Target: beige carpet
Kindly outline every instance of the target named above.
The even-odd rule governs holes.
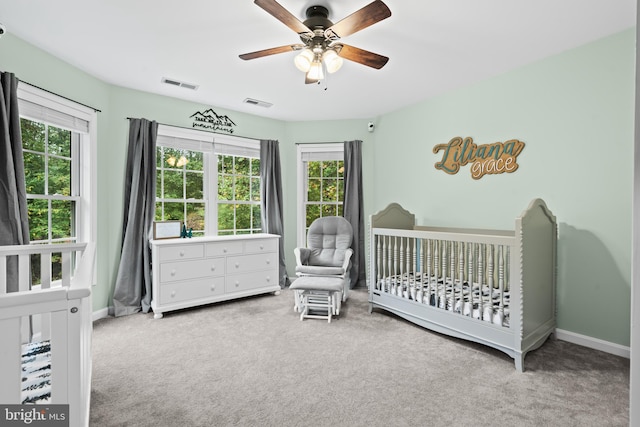
[[[554,339],[525,357],[525,373],[516,372],[512,358],[494,349],[431,332],[377,309],[369,315],[366,290],[352,292],[339,317],[330,324],[323,320],[309,319],[301,322],[293,309],[293,293],[287,289],[278,296],[267,295],[165,314],[164,319],[154,320],[152,313],[100,320],[94,324],[91,426],[517,426],[628,426],[629,388],[629,360]]]

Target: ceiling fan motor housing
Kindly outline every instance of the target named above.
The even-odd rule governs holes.
[[[323,6],[312,6],[306,9],[306,19],[303,24],[313,31],[321,29],[323,31],[328,28],[334,24],[328,19],[329,13],[327,8]]]

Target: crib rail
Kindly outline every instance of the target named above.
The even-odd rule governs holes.
[[[78,257],[85,248],[87,243],[66,243],[64,244],[40,244],[0,246],[0,295],[10,291],[9,285],[17,280],[18,287],[14,290],[25,291],[31,289],[31,264],[33,255],[39,256],[40,274],[41,280],[40,287],[49,289],[54,281],[52,275],[52,258],[54,254],[61,254],[61,278],[60,285],[67,287],[71,285],[72,269],[75,261],[74,256]],[[7,273],[12,262],[17,264],[17,277],[8,278]]]
[[[454,313],[506,327],[509,326],[511,278],[510,267],[511,249],[514,243],[514,233],[500,231],[490,234],[484,230],[477,230],[462,234],[435,228],[411,230],[372,228],[374,250],[373,271],[376,290]]]
[[[90,353],[92,320],[91,299],[91,287],[95,254],[95,244],[68,244],[0,246],[0,343],[0,375],[2,382],[0,389],[0,402],[10,404],[24,403],[23,378],[23,349],[28,345],[47,343],[50,349],[50,380],[46,386],[50,388],[50,399],[45,403],[58,404],[69,404],[70,426],[84,426],[88,424],[91,372],[91,360]],[[34,287],[31,283],[31,264],[33,255],[38,255],[41,281]],[[55,281],[52,275],[52,259],[60,257],[61,278]],[[44,387],[41,382],[33,387]]]

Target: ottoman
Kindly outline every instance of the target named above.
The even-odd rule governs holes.
[[[344,288],[344,279],[339,277],[301,276],[294,280],[290,287],[294,292],[294,310],[301,313],[300,320],[307,318],[314,318],[327,319],[330,324],[332,315],[339,315],[342,299],[342,292]]]

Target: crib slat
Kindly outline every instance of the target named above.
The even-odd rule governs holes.
[[[51,288],[51,266],[52,258],[51,253],[43,253],[40,255],[41,261],[41,284],[42,288]]]
[[[30,289],[31,276],[30,269],[30,254],[22,254],[18,256],[18,276],[19,274],[18,287],[19,291],[26,291]]]
[[[71,252],[64,252],[60,255],[62,255],[61,265],[62,271],[62,286],[67,287],[71,286],[70,285],[71,273],[72,269],[71,260]]]
[[[446,250],[444,241],[440,240],[439,242],[440,262],[440,279],[438,283],[439,290],[438,291],[438,295],[440,300],[438,304],[439,308],[446,308],[446,302],[444,301],[447,264],[446,261]]]
[[[381,290],[381,276],[382,278],[381,271],[381,236],[377,235],[375,235],[375,241],[377,250],[375,258],[376,268],[376,289]]]
[[[426,256],[427,260],[426,262],[427,270],[427,299],[426,303],[431,304],[432,287],[431,283],[432,271],[432,239],[426,239],[426,252],[427,252]]]
[[[504,247],[500,245],[499,249],[498,270],[498,284],[499,294],[498,317],[497,322],[495,321],[493,322],[502,325],[504,317]]]
[[[389,278],[388,287],[388,292],[390,292],[393,290],[391,288],[393,284],[395,272],[393,269],[393,238],[389,235],[387,249],[388,265],[387,267],[388,271],[387,273]]]
[[[457,253],[457,249],[456,242],[451,241],[450,244],[450,249],[449,253],[450,261],[451,289],[451,300],[450,311],[455,311],[456,302],[457,298],[455,293],[456,289],[457,270],[456,267]]]
[[[470,305],[470,316],[474,318],[474,306],[475,302],[474,295],[475,297],[474,290],[474,273],[475,253],[474,251],[475,247],[475,243],[468,243],[468,281],[469,285]]]
[[[7,293],[7,279],[6,275],[7,265],[7,256],[3,255],[0,255],[0,295],[3,294]]]

